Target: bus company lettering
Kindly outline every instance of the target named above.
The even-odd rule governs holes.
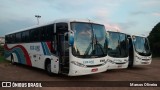
[[[83,61],[83,64],[94,64],[94,60],[90,60],[92,61]]]
[[[40,46],[30,46],[30,50],[40,51]]]
[[[19,83],[13,82],[12,85],[12,87],[42,87],[41,83],[32,83],[26,82],[28,83],[23,83],[17,82]]]

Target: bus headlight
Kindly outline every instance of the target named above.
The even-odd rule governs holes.
[[[107,60],[103,63],[101,64],[104,65],[109,61]]]
[[[107,61],[113,64],[114,64],[116,63],[112,60],[108,59]]]
[[[141,60],[141,58],[137,56],[135,57],[140,60]]]
[[[87,66],[83,64],[76,61],[71,61],[71,63],[77,66],[81,67],[85,67]]]

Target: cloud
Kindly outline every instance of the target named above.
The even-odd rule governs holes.
[[[160,0],[143,0],[145,1],[141,2],[141,6],[142,5],[146,7],[159,6],[160,4]]]
[[[144,11],[137,11],[135,12],[130,13],[130,15],[134,15],[132,16],[137,15],[144,15],[148,13]]]
[[[160,16],[160,13],[156,12],[158,13],[152,13],[152,15],[156,16]]]
[[[129,21],[127,22],[117,23],[123,31],[126,31],[130,29],[130,28],[137,27],[135,26],[139,23],[133,21]]]
[[[136,27],[137,23],[132,21],[128,21],[128,22],[114,23],[110,22],[109,24],[109,22],[105,24],[104,24],[106,28],[106,30],[113,31],[126,32],[127,33],[131,31],[128,31],[134,27]]]
[[[36,23],[36,19],[34,15],[38,14],[42,16],[39,23],[43,23],[55,20],[55,19],[64,18],[79,18],[88,19],[105,24],[105,26],[109,29],[114,29],[122,31],[126,31],[130,32],[130,31],[134,32],[135,28],[138,28],[142,26],[141,30],[149,29],[148,28],[153,22],[152,21],[156,22],[159,15],[159,13],[151,13],[154,12],[158,12],[160,3],[160,0],[137,0],[133,1],[123,0],[100,0],[96,1],[90,0],[1,0],[0,7],[0,13],[1,11],[0,18],[0,26],[1,24],[0,30],[3,30],[0,34],[3,35],[2,33],[9,32],[14,29],[17,29],[25,27],[22,23],[26,24],[26,26],[35,25]],[[142,22],[148,19],[151,22]],[[155,19],[153,16],[157,16]],[[149,26],[147,27],[143,27],[144,26]],[[144,15],[147,14],[149,15]],[[141,25],[139,24],[142,23]]]
[[[106,11],[109,11],[105,8],[97,8],[95,9],[94,10],[95,14],[100,17],[106,17],[107,14],[108,16],[108,12]]]
[[[116,24],[105,24],[105,27],[107,31],[121,31],[120,26]]]

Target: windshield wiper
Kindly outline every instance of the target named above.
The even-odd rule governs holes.
[[[92,47],[91,55],[89,55],[89,56],[95,55],[96,56],[97,56],[95,52],[96,52],[97,49],[98,51],[99,47],[104,56],[104,52],[102,47],[103,47],[99,42],[97,39],[96,34],[94,34],[93,27],[92,28],[92,34],[91,41],[89,45],[84,54],[84,57],[88,56],[88,52],[89,54],[89,52],[91,49]],[[92,26],[92,25],[91,24],[91,26]],[[95,36],[94,37],[94,35],[95,35]]]
[[[96,35],[95,34],[96,45],[98,45],[100,48],[104,56],[104,52],[102,46],[97,39]],[[97,48],[98,47],[96,47],[96,48]]]
[[[94,34],[92,25],[91,23],[92,30],[92,34],[91,41],[89,45],[84,54],[84,58],[85,57],[88,55],[89,51],[91,48],[91,46],[93,51],[93,46]]]
[[[88,55],[89,51],[90,50],[92,46],[92,42],[91,42],[86,50],[84,54],[84,58],[85,57]]]

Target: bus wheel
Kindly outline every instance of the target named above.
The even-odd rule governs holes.
[[[13,55],[11,55],[11,64],[14,65],[15,64]]]
[[[47,74],[51,76],[52,72],[51,71],[51,63],[49,62],[47,63],[46,64],[46,68]]]

